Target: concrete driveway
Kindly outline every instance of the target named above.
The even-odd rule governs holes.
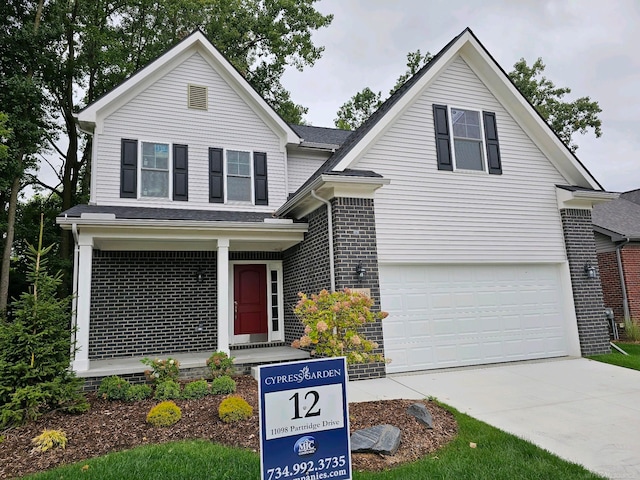
[[[588,469],[612,479],[640,479],[640,372],[579,358],[528,362],[390,376],[384,379],[353,382],[349,383],[349,401],[360,401],[395,398],[423,398],[431,396],[473,417],[532,442],[570,461],[584,465]]]

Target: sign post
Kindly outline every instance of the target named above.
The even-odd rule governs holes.
[[[348,407],[346,392],[347,373],[346,358],[341,357],[293,362],[262,366],[259,370],[260,449],[261,455],[261,480],[294,480],[351,479],[351,464]]]

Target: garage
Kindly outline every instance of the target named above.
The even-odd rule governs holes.
[[[561,279],[561,266],[556,264],[488,265],[402,265],[380,264],[381,308],[390,314],[383,322],[385,345],[385,356],[392,361],[387,366],[388,373],[495,363],[563,356],[568,354],[568,337],[563,316],[563,291]]]

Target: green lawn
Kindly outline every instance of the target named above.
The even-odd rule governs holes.
[[[459,424],[459,437],[440,451],[417,462],[380,473],[354,472],[353,480],[414,479],[498,480],[581,479],[604,479],[578,465],[567,462],[525,441],[451,409]],[[50,480],[97,479],[104,480],[129,479],[144,480],[148,479],[235,480],[252,480],[260,477],[259,456],[253,452],[225,447],[204,441],[185,441],[159,445],[145,446],[128,451],[112,454],[28,477],[33,480]],[[470,448],[470,442],[476,443],[478,448]]]
[[[619,342],[615,342],[619,347],[629,354],[626,356],[613,349],[611,354],[589,356],[590,359],[619,366],[636,370],[640,370],[640,344],[635,344]]]

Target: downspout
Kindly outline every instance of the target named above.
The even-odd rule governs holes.
[[[73,358],[75,355],[76,345],[77,309],[78,272],[79,247],[77,225],[76,223],[72,223],[72,228],[71,228],[74,240],[73,268],[72,287],[72,319],[71,326],[72,330],[71,343],[71,354]]]
[[[630,242],[630,238],[625,238],[624,242],[617,245],[616,248],[616,254],[622,293],[623,304],[624,318],[625,324],[630,321],[630,315],[626,284],[623,268],[622,260],[621,255],[621,251],[622,247],[626,245]]]
[[[321,197],[316,194],[315,190],[311,190],[311,196],[319,201],[323,203],[327,206],[328,226],[328,235],[330,262],[330,273],[331,293],[335,292],[335,277],[334,254],[333,229],[332,220],[332,210],[330,201],[327,200]]]

